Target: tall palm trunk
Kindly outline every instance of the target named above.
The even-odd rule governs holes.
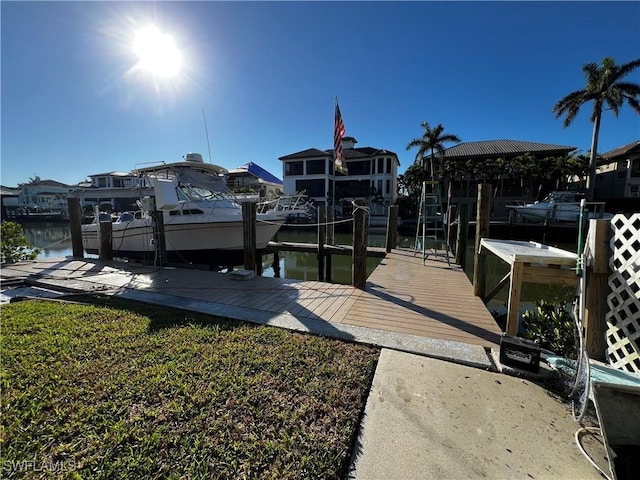
[[[599,133],[601,116],[601,110],[599,110],[594,120],[594,124],[590,156],[589,173],[587,180],[587,192],[586,199],[591,202],[594,201],[597,163],[597,150]]]

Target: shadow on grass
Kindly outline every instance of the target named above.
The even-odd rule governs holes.
[[[107,295],[95,294],[84,294],[64,297],[60,298],[76,302],[89,304],[94,306],[120,310],[149,318],[148,332],[155,332],[163,329],[179,327],[190,325],[214,328],[224,331],[230,331],[240,327],[257,327],[257,325],[239,320],[231,319],[203,313],[179,309],[168,306],[160,306]]]

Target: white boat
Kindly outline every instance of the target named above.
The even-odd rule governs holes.
[[[580,193],[567,191],[553,191],[542,200],[522,205],[511,205],[507,207],[513,213],[525,220],[536,222],[542,222],[547,221],[569,223],[577,223],[579,218],[580,210],[580,202],[583,197]],[[600,202],[589,203],[584,213],[584,217],[589,219],[594,218],[610,218],[613,216],[603,211],[604,203]]]
[[[201,263],[217,266],[229,266],[243,263],[243,233],[242,208],[229,191],[222,176],[227,170],[216,165],[204,163],[199,154],[189,154],[186,161],[141,168],[133,171],[141,178],[140,192],[153,192],[139,199],[140,211],[122,213],[111,223],[113,256],[125,258],[154,260],[159,252],[157,248],[159,242],[153,211],[161,212],[168,261]],[[256,231],[256,246],[259,251],[264,249],[285,221],[286,215],[275,210],[257,214]],[[100,237],[99,226],[101,220],[109,219],[108,214],[97,215],[93,223],[82,226],[83,246],[87,253],[98,254]]]

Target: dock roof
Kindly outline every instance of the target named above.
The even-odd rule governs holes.
[[[577,147],[515,140],[503,139],[499,140],[490,140],[470,142],[463,142],[454,146],[445,149],[444,156],[447,158],[479,158],[520,155],[526,153],[539,154],[562,155],[576,150]]]

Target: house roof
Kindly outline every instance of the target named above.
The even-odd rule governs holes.
[[[17,188],[2,186],[0,184],[0,195],[3,196],[19,196],[21,192],[21,189]]]
[[[88,175],[90,178],[94,177],[103,176],[124,177],[132,177],[137,176],[133,173],[129,172],[113,171],[114,172],[109,172],[96,174]]]
[[[23,183],[19,185],[19,187],[30,186],[39,186],[52,187],[67,188],[70,186],[69,185],[59,182],[52,180],[35,180],[37,181],[32,181],[27,183]]]
[[[637,140],[611,150],[600,155],[600,157],[609,160],[613,159],[617,157],[624,156],[628,155],[632,153],[640,153],[640,140]]]
[[[448,158],[468,158],[506,156],[529,153],[565,154],[577,149],[576,147],[515,140],[501,139],[503,140],[491,140],[471,142],[463,142],[457,145],[445,149],[444,156]]]
[[[310,148],[302,151],[279,157],[279,160],[305,159],[312,157],[326,157],[330,155],[329,151],[325,151],[314,148]]]
[[[282,180],[279,179],[254,162],[250,162],[228,172],[231,174],[236,173],[242,173],[247,172],[257,178],[265,181],[266,182],[279,185],[283,184]]]
[[[352,160],[369,158],[369,157],[381,155],[389,155],[395,157],[397,163],[399,166],[399,161],[396,153],[385,149],[380,149],[373,147],[359,147],[355,148],[347,148],[343,149],[343,155],[346,160]],[[278,158],[281,160],[299,160],[317,157],[324,158],[328,157],[333,158],[334,153],[334,149],[326,150],[321,150],[314,148],[313,148],[281,157]]]

